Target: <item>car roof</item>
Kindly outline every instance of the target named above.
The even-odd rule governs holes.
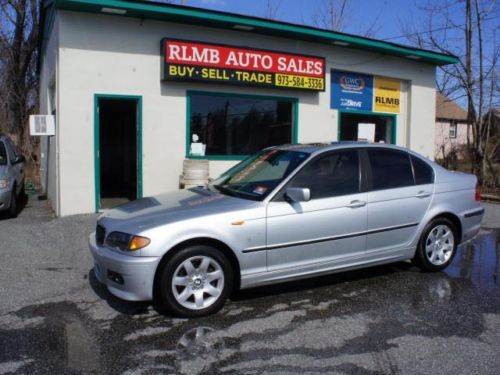
[[[407,152],[414,154],[414,152],[406,148],[390,144],[380,143],[357,142],[355,141],[337,141],[339,142],[325,143],[294,144],[271,147],[268,149],[291,150],[309,153],[311,154],[316,153],[320,153],[328,151],[340,149],[355,148],[380,148],[397,150]]]

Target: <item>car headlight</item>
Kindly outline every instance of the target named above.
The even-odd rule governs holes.
[[[7,179],[0,179],[0,189],[4,189],[9,187],[9,180]]]
[[[115,231],[110,233],[107,237],[105,242],[108,247],[117,248],[123,251],[133,251],[141,249],[149,245],[150,241],[148,238]]]

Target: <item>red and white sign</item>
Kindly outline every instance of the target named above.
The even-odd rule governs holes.
[[[324,59],[315,57],[276,52],[258,50],[194,42],[171,40],[165,40],[165,62],[169,64],[179,64],[222,68],[231,69],[310,76],[313,77],[324,77],[325,69]]]

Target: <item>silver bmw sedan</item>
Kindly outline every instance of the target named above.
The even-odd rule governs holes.
[[[196,317],[216,312],[222,308],[227,297],[235,290],[410,259],[424,271],[440,271],[450,264],[460,243],[471,239],[478,233],[484,211],[479,202],[480,198],[476,176],[449,171],[413,152],[396,146],[341,142],[327,145],[295,145],[269,148],[239,163],[207,186],[140,199],[111,209],[99,217],[96,230],[89,238],[89,246],[95,262],[94,271],[97,278],[113,295],[126,300],[155,300],[175,316]]]

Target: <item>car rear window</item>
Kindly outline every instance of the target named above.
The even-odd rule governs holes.
[[[393,150],[382,149],[378,150],[368,150],[369,159],[372,173],[372,190],[379,190],[410,186],[414,186],[414,179],[409,154],[401,151]]]
[[[424,161],[417,157],[411,155],[411,159],[413,166],[415,177],[415,181],[416,185],[426,184],[430,184],[434,182],[434,172],[431,166]]]
[[[7,154],[6,149],[4,143],[0,141],[0,165],[7,165]]]

